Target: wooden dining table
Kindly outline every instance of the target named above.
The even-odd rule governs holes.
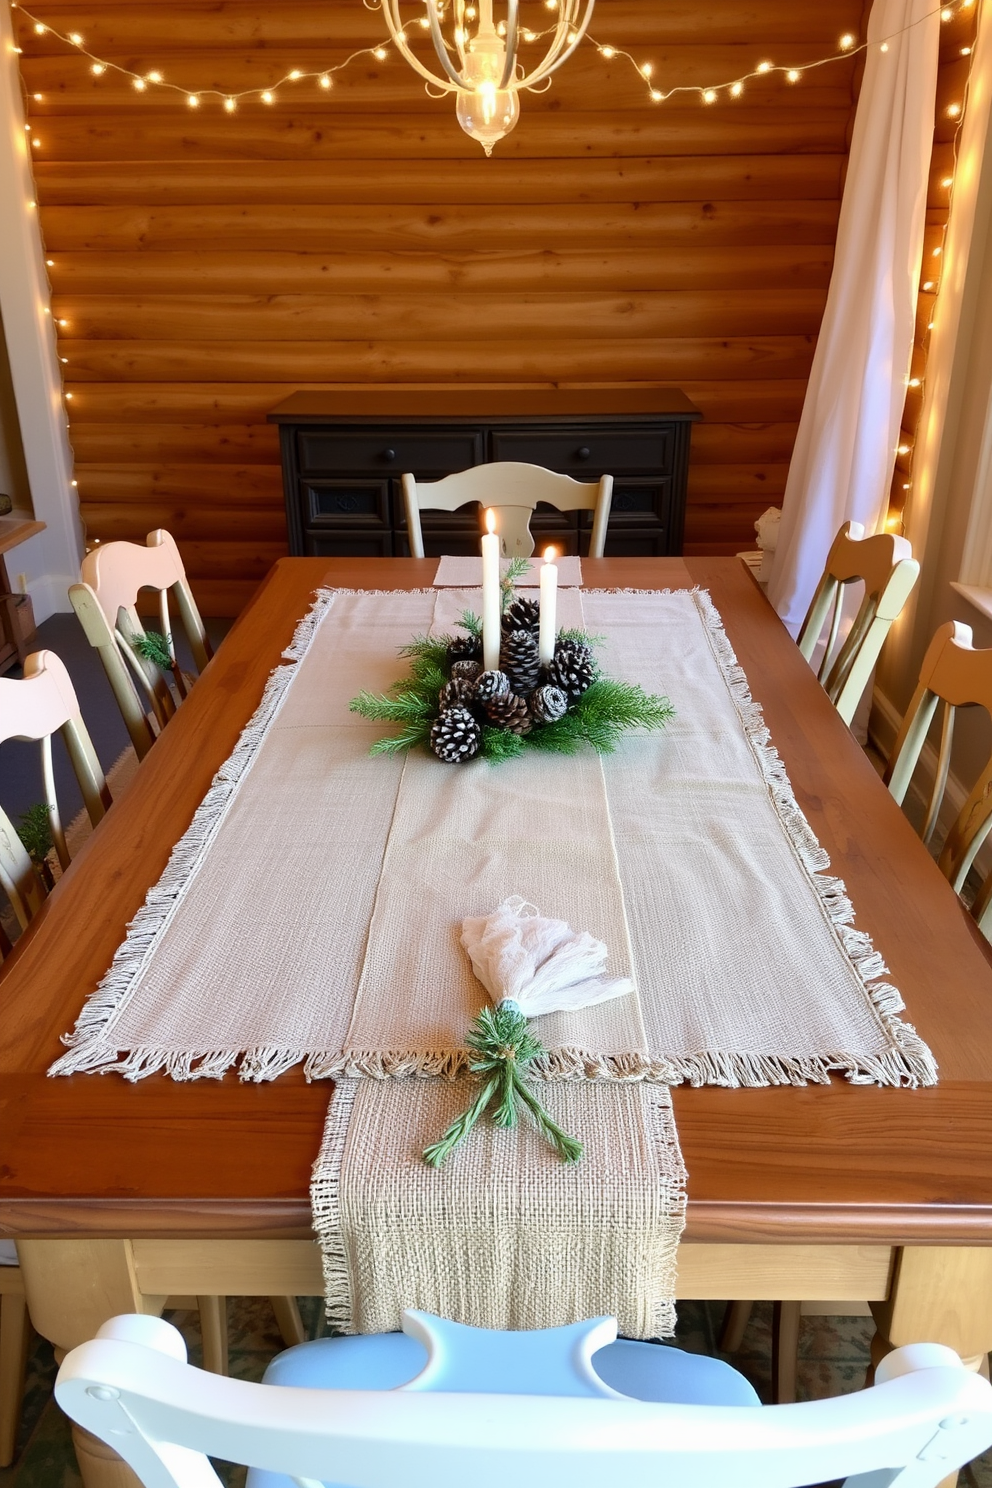
[[[706,587],[715,602],[807,816],[906,1001],[906,1014],[937,1057],[941,1077],[933,1089],[899,1089],[847,1084],[762,1088],[676,1087],[673,1104],[689,1178],[687,1222],[679,1260],[678,1297],[870,1301],[877,1325],[876,1353],[920,1339],[948,1343],[976,1367],[992,1345],[992,971],[986,945],[742,563],[728,558],[582,560],[588,587]],[[9,960],[0,980],[0,1234],[17,1239],[32,1322],[60,1351],[75,1346],[116,1312],[161,1310],[170,1295],[321,1295],[321,1265],[311,1226],[309,1179],[333,1088],[293,1070],[271,1083],[246,1085],[233,1076],[181,1084],[159,1074],[130,1085],[116,1074],[49,1078],[46,1072],[152,885],[258,700],[315,588],[406,589],[431,585],[437,560],[287,559],[277,564],[145,761],[129,789],[84,847]],[[88,1488],[131,1482],[119,1460],[91,1441],[76,1440]]]

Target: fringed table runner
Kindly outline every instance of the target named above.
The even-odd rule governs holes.
[[[435,587],[451,587],[463,589],[482,586],[482,557],[446,555],[440,558],[433,583]],[[580,586],[582,582],[581,558],[573,555],[566,555],[555,560],[558,571],[558,588]],[[540,558],[531,559],[528,568],[514,580],[515,588],[538,588],[540,581],[540,570],[544,563]],[[505,559],[501,564],[502,571],[508,570],[509,564]]]
[[[302,1059],[310,1076],[340,1079],[314,1181],[314,1212],[327,1266],[329,1304],[340,1322],[362,1329],[396,1325],[399,1306],[417,1305],[476,1322],[563,1318],[617,1310],[628,1334],[651,1337],[670,1321],[673,1249],[682,1217],[682,1171],[666,1092],[654,1082],[746,1084],[825,1082],[833,1069],[858,1082],[933,1084],[932,1055],[898,1014],[902,1004],[866,934],[852,928],[852,909],[803,817],[707,594],[562,592],[559,621],[603,636],[602,670],[671,697],[677,716],[662,735],[628,736],[611,758],[532,756],[504,765],[447,766],[426,755],[370,759],[367,748],[381,730],[347,711],[359,689],[383,690],[403,670],[395,652],[416,633],[449,631],[477,595],[444,588],[427,593],[322,593],[145,906],[52,1071],[117,1070],[134,1079],[161,1069],[178,1079],[218,1076],[237,1064],[244,1079],[271,1079]],[[535,1030],[549,1052],[539,1075],[577,1080],[542,1097],[590,1153],[578,1170],[567,1172],[531,1132],[475,1134],[441,1174],[421,1167],[418,1153],[465,1103],[465,1034],[481,996],[457,939],[464,916],[486,914],[511,893],[607,943],[611,975],[633,975],[636,992],[580,1012],[537,1019]],[[413,1240],[392,1248],[383,1233],[428,1236],[441,1224],[450,1253],[442,1276]],[[566,1304],[560,1276],[541,1262],[541,1249],[583,1258]],[[388,1076],[456,1076],[451,1085]],[[616,1134],[597,1147],[607,1108]]]

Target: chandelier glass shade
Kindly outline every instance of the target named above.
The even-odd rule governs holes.
[[[382,8],[392,41],[405,60],[432,87],[456,95],[456,113],[460,127],[490,155],[494,144],[512,130],[520,114],[519,93],[524,89],[541,91],[553,72],[569,58],[581,42],[591,19],[595,0],[555,0],[542,6],[544,29],[521,25],[519,0],[503,0],[499,17],[494,14],[494,0],[412,0],[405,23],[401,14],[404,0],[382,0]],[[413,48],[410,40],[419,35],[429,35],[434,55],[429,66]],[[528,54],[526,65],[521,58],[522,51]],[[530,66],[530,53],[538,59]]]

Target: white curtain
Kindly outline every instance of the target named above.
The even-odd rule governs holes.
[[[882,527],[894,465],[914,336],[932,142],[940,21],[933,0],[875,0],[869,23],[865,72],[857,110],[841,210],[832,278],[783,502],[783,515],[768,596],[794,634],[804,618],[832,540],[844,520],[861,520],[868,534]]]

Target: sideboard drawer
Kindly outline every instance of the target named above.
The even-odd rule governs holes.
[[[410,471],[419,477],[443,476],[451,472],[473,467],[483,460],[483,437],[481,431],[471,429],[447,431],[398,429],[394,432],[387,427],[379,430],[330,434],[324,431],[304,429],[298,433],[299,466],[302,472],[349,471],[360,473],[378,471],[398,476]]]
[[[623,431],[578,431],[573,434],[563,434],[560,429],[535,429],[525,431],[494,431],[492,437],[492,459],[525,462],[556,470],[579,479],[595,480],[603,474],[639,471],[652,474],[668,473],[673,467],[675,443],[672,429]]]
[[[302,480],[301,484],[304,526],[308,529],[330,527],[337,528],[353,526],[392,528],[392,517],[389,481],[336,481]]]

